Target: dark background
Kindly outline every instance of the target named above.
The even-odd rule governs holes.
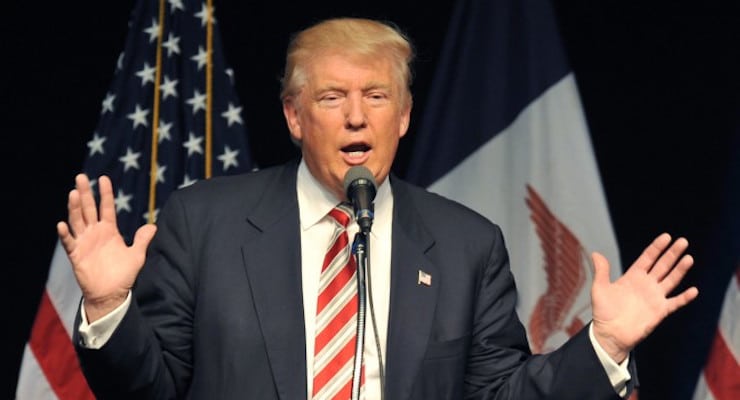
[[[717,2],[652,2],[648,5],[628,5],[623,2],[553,1],[568,55],[580,90],[623,262],[634,260],[649,241],[662,231],[688,237],[697,266],[686,282],[699,285],[700,299],[671,317],[636,350],[642,386],[640,399],[689,399],[713,332],[724,290],[733,269],[716,263],[716,253],[729,250],[717,244],[728,190],[740,182],[728,182],[727,174],[740,130],[740,13],[736,7]],[[56,243],[55,223],[65,217],[67,192],[82,164],[119,53],[123,48],[132,1],[80,1],[68,2],[12,2],[4,4],[1,47],[3,136],[2,155],[5,182],[2,194],[5,215],[4,256],[2,307],[11,312],[4,322],[11,334],[3,347],[0,398],[13,398],[23,349],[45,283],[52,251]],[[419,57],[416,67],[414,122],[420,121],[429,85],[454,1],[447,0],[427,1],[374,1],[362,6],[346,1],[289,2],[283,1],[216,1],[216,15],[228,62],[232,65],[255,158],[262,167],[280,162],[295,154],[282,119],[278,97],[278,80],[289,34],[323,17],[345,15],[368,16],[393,20],[415,40]],[[396,170],[402,177],[417,124],[413,123],[402,143]]]

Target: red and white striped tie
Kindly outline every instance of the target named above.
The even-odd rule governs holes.
[[[317,306],[314,358],[313,400],[331,399],[336,400],[346,400],[351,398],[356,338],[358,300],[356,278],[356,263],[352,255],[346,227],[350,221],[351,211],[340,204],[328,214],[337,225],[322,265]],[[361,387],[364,380],[364,373],[361,373]]]

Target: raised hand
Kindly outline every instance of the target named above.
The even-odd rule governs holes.
[[[89,322],[93,322],[113,310],[124,301],[144,263],[147,246],[156,232],[155,224],[147,224],[137,229],[132,246],[127,245],[117,227],[113,191],[110,179],[106,176],[99,177],[100,206],[98,211],[88,177],[82,173],[75,177],[76,187],[69,192],[68,209],[68,222],[58,222],[57,227],[58,235],[72,265],[75,276],[82,292],[86,314]]]
[[[669,315],[690,302],[698,296],[697,287],[691,287],[674,296],[669,295],[676,288],[693,264],[693,258],[685,252],[688,246],[688,241],[682,237],[672,242],[671,235],[665,233],[658,236],[643,252],[625,273],[614,282],[610,282],[609,273],[609,264],[605,257],[597,252],[592,254],[595,271],[594,282],[591,291],[593,315],[593,333],[598,342],[616,362],[622,362],[636,345],[643,340]]]

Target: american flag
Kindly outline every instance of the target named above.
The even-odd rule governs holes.
[[[738,399],[740,395],[740,324],[738,314],[740,307],[740,255],[735,272],[730,281],[725,293],[716,331],[710,347],[706,362],[696,385],[693,400],[725,400]]]
[[[129,244],[137,227],[147,222],[155,222],[158,210],[172,191],[211,176],[241,173],[254,168],[240,104],[233,86],[234,72],[227,67],[220,44],[212,1],[174,0],[138,0],[132,12],[126,44],[116,63],[114,79],[102,102],[99,122],[88,143],[84,171],[95,184],[99,175],[108,175],[113,181],[118,227]],[[71,342],[74,317],[79,305],[80,293],[64,251],[57,244],[46,285],[30,337],[25,349],[17,387],[17,399],[78,399],[93,398],[81,373]]]
[[[740,134],[736,134],[735,141],[730,147],[733,151],[726,178],[725,201],[712,243],[711,259],[704,262],[707,271],[702,295],[706,297],[715,296],[713,300],[704,301],[711,306],[721,307],[711,342],[707,342],[709,346],[704,365],[695,386],[693,400],[728,400],[740,399],[740,184]],[[712,315],[707,306],[697,313]],[[719,290],[724,277],[727,287],[723,292]],[[720,301],[720,292],[724,294]]]

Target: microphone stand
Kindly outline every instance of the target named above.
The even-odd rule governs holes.
[[[355,235],[353,243],[352,250],[356,258],[357,270],[358,306],[356,340],[354,366],[352,389],[352,400],[360,400],[360,388],[363,360],[366,314],[366,306],[367,302],[366,295],[366,278],[369,243],[369,232],[358,231]]]

